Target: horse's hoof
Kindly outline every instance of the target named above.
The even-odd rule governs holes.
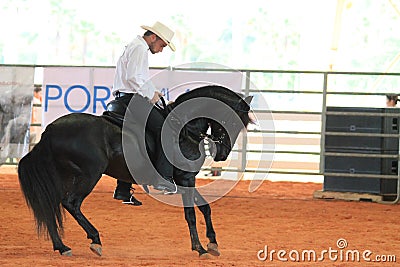
[[[91,251],[95,253],[96,255],[101,256],[102,256],[102,246],[99,244],[94,244],[93,242],[90,246]]]
[[[210,259],[211,257],[209,253],[204,253],[200,255],[199,254],[199,258],[203,260]]]
[[[218,249],[218,245],[215,243],[208,243],[207,246],[207,252],[212,255],[215,256],[220,256],[220,253]]]
[[[63,256],[67,256],[71,257],[72,255],[72,250],[66,250],[68,251],[64,251],[64,252],[60,254]]]

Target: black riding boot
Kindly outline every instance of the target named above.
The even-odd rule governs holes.
[[[134,197],[132,191],[131,193],[132,185],[133,184],[117,180],[117,186],[114,192],[114,194],[113,198],[118,200],[122,200],[122,203],[131,205],[138,206],[142,205],[142,202],[141,202]]]
[[[177,193],[177,187],[173,179],[173,167],[170,162],[166,159],[164,153],[161,154],[163,154],[158,161],[157,164],[156,168],[162,177],[163,178],[158,178],[156,183],[152,187],[157,190],[164,191],[165,194],[173,194]]]

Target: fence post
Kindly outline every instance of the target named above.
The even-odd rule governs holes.
[[[240,172],[244,172],[246,171],[247,155],[247,131],[243,131],[242,138],[241,158],[241,162],[240,171],[238,169],[238,173]],[[249,96],[250,86],[250,71],[248,70],[245,71],[246,76],[244,92],[245,97]]]
[[[321,148],[320,155],[320,174],[324,174],[325,165],[324,167],[325,148],[325,138],[326,118],[326,113],[327,107],[326,109],[327,96],[328,76],[328,72],[326,72],[322,75],[324,75],[323,84],[323,89],[322,98],[323,96],[322,102],[321,123],[321,127],[320,150]]]

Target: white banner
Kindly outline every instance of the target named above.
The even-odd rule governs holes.
[[[43,69],[43,111],[42,126],[44,127],[59,117],[69,113],[77,112],[84,113],[101,114],[104,110],[111,97],[111,91],[114,73],[114,68],[100,68],[78,67],[47,67]]]
[[[20,158],[28,152],[29,148],[29,129],[31,117],[31,112],[33,95],[34,67],[0,67],[0,164],[5,162],[6,158]]]
[[[105,110],[107,103],[113,99],[111,92],[114,76],[115,68],[66,67],[46,67],[43,71],[43,127],[44,127],[59,117],[69,113],[76,112],[96,114],[100,114]],[[242,84],[242,73],[238,72],[213,72],[173,70],[150,70],[152,83],[165,95],[166,100],[173,100],[179,95],[189,90],[209,84],[219,84],[239,92]]]

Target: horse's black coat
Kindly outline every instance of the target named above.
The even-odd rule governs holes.
[[[62,242],[61,237],[63,230],[63,207],[71,214],[85,231],[92,244],[101,245],[99,233],[83,214],[80,209],[82,202],[93,189],[103,174],[106,174],[124,181],[135,182],[126,164],[122,146],[122,131],[120,127],[114,124],[102,116],[75,113],[64,116],[49,124],[43,134],[40,142],[19,163],[18,171],[20,184],[28,205],[32,209],[37,225],[38,233],[47,229],[53,243],[53,249],[58,251],[62,254],[69,254],[71,249]],[[207,130],[211,126],[213,138],[217,139],[217,153],[215,160],[226,160],[241,129],[247,126],[250,120],[248,115],[250,98],[243,99],[237,94],[226,88],[218,86],[207,86],[190,91],[180,96],[170,107],[174,109],[186,101],[200,97],[204,97],[220,101],[231,107],[233,111],[241,120],[241,124],[230,123],[228,114],[223,114],[228,121],[220,121],[199,117],[188,122],[186,134],[180,133],[179,146],[183,155],[188,159],[197,159],[203,156],[199,149],[199,144]],[[188,223],[192,244],[192,249],[198,251],[200,255],[207,253],[200,243],[197,232],[194,205],[198,205],[205,218],[207,230],[206,236],[211,240],[207,251],[215,255],[219,254],[214,231],[211,220],[211,208],[195,188],[195,176],[199,170],[190,172],[174,168],[174,178],[177,184],[185,189],[181,191],[184,207],[185,217]],[[206,100],[197,106],[193,106],[193,110],[201,111],[203,109],[219,111],[217,107],[208,105]],[[227,134],[225,123],[236,126],[228,132],[231,138],[225,138]],[[140,161],[142,157],[138,157],[130,160]]]

